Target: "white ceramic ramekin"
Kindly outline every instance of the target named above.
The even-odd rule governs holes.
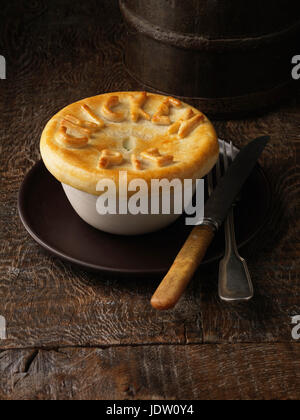
[[[79,190],[67,185],[62,184],[63,188],[70,203],[79,216],[87,223],[97,229],[109,233],[123,235],[141,235],[157,231],[166,227],[173,223],[182,215],[180,214],[140,214],[136,215],[128,214],[109,214],[101,215],[97,210],[97,203],[98,197],[88,193]]]

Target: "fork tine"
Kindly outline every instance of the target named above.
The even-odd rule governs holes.
[[[223,156],[224,166],[224,170],[225,172],[228,168],[229,164],[229,159],[227,151],[226,143],[223,139],[221,142],[221,152],[215,167],[212,170],[206,177],[208,188],[208,193],[210,197],[214,189],[213,171],[215,170],[216,174],[216,179],[217,183],[219,182],[222,176],[222,171],[221,160]],[[233,144],[231,141],[230,146],[230,153],[232,157],[232,161],[233,159]]]
[[[223,142],[223,154],[224,164],[224,168],[225,172],[228,170],[229,164],[228,154],[226,144],[224,140]]]
[[[216,170],[217,184],[220,181],[221,177],[221,155],[220,153],[216,166]],[[224,150],[224,146],[223,142],[224,143],[222,140],[222,146],[223,152]]]
[[[230,162],[231,164],[234,160],[234,152],[233,143],[231,140],[230,145]]]

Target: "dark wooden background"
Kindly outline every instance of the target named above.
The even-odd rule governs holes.
[[[295,82],[295,98],[269,114],[256,118],[232,121],[215,121],[220,136],[241,145],[257,135],[270,134],[273,138],[262,159],[262,164],[272,184],[274,199],[269,222],[255,242],[242,251],[248,260],[256,291],[255,299],[248,304],[232,305],[221,303],[217,297],[217,265],[201,270],[178,306],[173,311],[161,313],[151,309],[149,300],[158,282],[151,279],[124,279],[86,272],[66,264],[42,251],[24,230],[17,213],[17,192],[25,174],[39,158],[39,140],[42,129],[49,118],[62,107],[81,98],[108,91],[142,89],[126,72],[123,64],[124,30],[116,1],[106,0],[73,1],[69,0],[41,1],[19,1],[1,2],[0,53],[7,58],[7,80],[0,82],[0,313],[8,322],[8,340],[0,341],[0,399],[201,399],[296,399],[300,397],[300,345],[291,336],[291,316],[300,315],[299,243],[299,164],[297,160],[300,138],[300,82]]]

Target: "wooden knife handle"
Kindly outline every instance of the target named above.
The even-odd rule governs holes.
[[[201,225],[194,228],[175,260],[167,275],[165,277],[151,299],[151,305],[156,309],[161,310],[165,310],[173,308],[179,300],[200,264],[204,257],[215,235],[213,227]]]

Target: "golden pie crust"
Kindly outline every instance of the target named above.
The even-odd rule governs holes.
[[[91,97],[72,104],[57,113],[46,125],[41,138],[41,152],[44,163],[53,176],[61,182],[88,193],[99,196],[96,187],[100,180],[106,178],[114,180],[118,186],[120,171],[127,171],[128,181],[138,178],[143,179],[150,185],[152,179],[199,179],[206,175],[216,163],[219,153],[219,147],[216,133],[213,126],[206,116],[196,109],[174,98],[143,92],[118,92]]]

